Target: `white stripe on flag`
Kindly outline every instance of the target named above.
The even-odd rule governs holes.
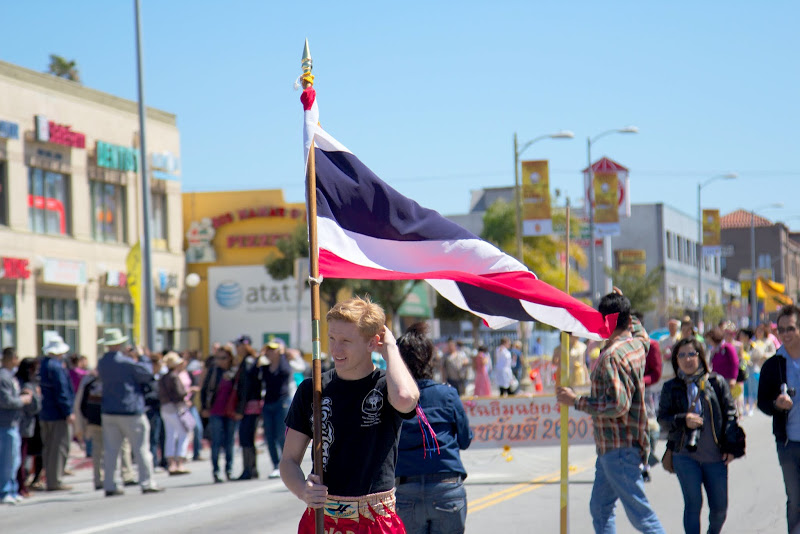
[[[449,300],[456,306],[477,316],[483,319],[488,326],[493,329],[501,328],[516,323],[517,320],[504,317],[484,315],[473,310],[468,306],[456,282],[449,280],[436,279],[434,280],[426,280],[440,295]]]
[[[342,229],[336,222],[328,218],[320,217],[317,221],[320,247],[350,262],[369,267],[399,272],[414,273],[437,271],[456,271],[483,274],[513,272],[529,272],[520,262],[485,241],[478,239],[459,239],[448,241],[398,241],[381,239]]]
[[[538,304],[520,299],[519,301],[526,312],[531,316],[530,320],[544,323],[577,336],[595,340],[603,340],[603,337],[588,330],[582,323],[569,313],[566,309]],[[495,329],[506,327],[518,321],[504,317],[485,315],[472,310],[466,302],[456,282],[449,280],[425,280],[445,298],[449,300],[456,306],[482,318],[490,328]]]

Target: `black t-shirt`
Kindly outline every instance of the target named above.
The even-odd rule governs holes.
[[[405,414],[399,413],[389,404],[385,371],[376,369],[367,377],[357,380],[344,380],[339,378],[334,369],[322,374],[322,425],[323,481],[331,495],[352,497],[390,490],[394,485],[399,436],[402,420],[414,417],[415,411]],[[312,413],[312,382],[307,378],[298,388],[286,418],[286,426],[313,438]]]

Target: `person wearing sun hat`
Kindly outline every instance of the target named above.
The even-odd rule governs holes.
[[[164,490],[155,485],[153,478],[153,465],[149,445],[150,425],[145,415],[144,386],[153,384],[154,376],[138,359],[138,355],[135,349],[122,352],[129,337],[123,335],[119,328],[107,328],[98,343],[104,346],[107,351],[98,362],[97,371],[103,383],[103,395],[101,407],[104,450],[104,488],[106,497],[122,495],[123,491],[117,488],[114,477],[116,461],[124,438],[128,439],[138,468],[140,485],[143,493],[157,493]]]
[[[171,475],[181,475],[190,473],[183,466],[188,453],[189,431],[184,425],[181,418],[183,413],[188,411],[189,407],[186,400],[187,391],[179,376],[180,372],[184,369],[185,361],[175,351],[170,351],[164,356],[163,360],[168,372],[158,380],[158,395],[160,403],[160,414],[164,424],[165,438],[164,454],[168,462],[168,470]]]
[[[43,331],[43,357],[40,369],[40,385],[42,392],[42,407],[39,417],[43,448],[42,456],[46,477],[48,491],[63,491],[73,489],[62,483],[63,472],[68,457],[70,440],[70,426],[74,420],[73,408],[74,394],[61,358],[71,350],[57,331]]]

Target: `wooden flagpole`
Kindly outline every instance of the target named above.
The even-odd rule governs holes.
[[[313,447],[314,473],[318,476],[320,483],[324,483],[323,479],[322,436],[322,425],[321,402],[322,398],[321,375],[320,324],[319,264],[317,230],[316,183],[314,141],[312,137],[308,155],[308,164],[306,176],[306,188],[309,246],[309,277],[311,291],[312,375]],[[303,88],[313,85],[312,62],[307,40],[306,40],[302,59],[303,73]],[[315,510],[315,534],[324,534],[324,511],[321,507]]]
[[[561,404],[560,419],[561,471],[560,482],[560,533],[565,534],[569,532],[568,516],[569,478],[569,454],[568,450],[569,444],[568,440],[569,420],[569,407]],[[562,331],[561,335],[560,386],[569,386],[570,335]],[[569,286],[570,264],[569,258],[570,248],[570,203],[567,197],[566,210],[566,230],[565,241],[566,245],[565,258],[565,292],[569,295]]]

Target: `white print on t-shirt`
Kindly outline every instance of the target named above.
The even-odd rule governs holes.
[[[361,427],[367,427],[376,425],[380,423],[380,412],[383,406],[383,396],[381,392],[373,388],[367,395],[362,402],[362,422]]]
[[[330,397],[323,397],[321,404],[322,424],[322,443],[323,471],[327,468],[328,461],[330,456],[330,449],[334,439],[333,426],[331,422],[332,416],[332,401]],[[312,428],[313,426],[313,414],[312,416]]]

